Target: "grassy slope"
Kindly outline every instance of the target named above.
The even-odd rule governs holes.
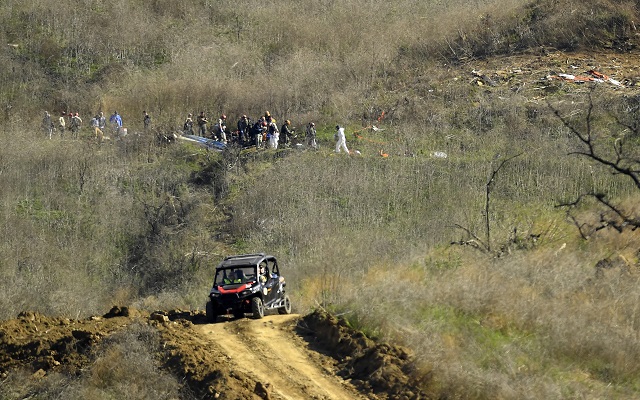
[[[189,2],[179,8],[172,1],[122,2],[110,7],[86,0],[81,8],[35,1],[5,2],[0,7],[1,39],[19,46],[0,49],[3,115],[0,178],[4,240],[0,249],[0,314],[7,318],[26,308],[73,316],[105,311],[114,301],[152,308],[180,306],[201,307],[209,282],[209,271],[224,253],[268,249],[284,260],[299,312],[319,304],[351,315],[351,322],[369,333],[405,343],[416,350],[425,369],[433,369],[440,386],[432,389],[454,398],[637,398],[637,275],[610,275],[595,281],[593,265],[600,259],[620,254],[637,263],[638,237],[603,231],[584,243],[555,204],[594,187],[623,199],[635,192],[626,183],[567,155],[576,143],[534,96],[540,92],[499,87],[488,89],[468,84],[466,60],[534,49],[541,45],[566,49],[628,46],[632,37],[633,2],[593,2],[570,4],[504,2],[448,3],[302,2],[287,4]],[[279,157],[249,153],[237,160],[232,153],[221,159],[188,147],[161,147],[148,137],[125,145],[95,146],[88,141],[46,142],[36,133],[41,110],[80,110],[81,115],[118,108],[133,131],[139,129],[136,116],[149,109],[159,132],[174,130],[189,111],[258,115],[268,108],[280,120],[288,118],[301,127],[308,119],[319,122],[323,151]],[[468,239],[459,224],[485,239],[483,214],[486,179],[501,159],[523,152],[501,169],[493,189],[490,214],[492,246],[511,255],[496,260],[470,248],[446,246],[453,240]],[[327,150],[333,124],[346,124],[350,133],[373,122],[385,110],[384,133],[360,132],[369,140],[349,143],[365,155],[357,158],[335,157]],[[560,86],[555,98],[582,123],[585,95]],[[618,96],[597,92],[596,110],[628,107]],[[611,115],[597,113],[597,129],[614,130]],[[434,149],[448,152],[447,160],[427,157]],[[374,155],[382,149],[391,155],[387,160]],[[417,157],[397,157],[409,151]]]

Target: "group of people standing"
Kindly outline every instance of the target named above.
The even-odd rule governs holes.
[[[237,130],[231,130],[227,125],[227,117],[223,113],[211,127],[209,121],[203,110],[197,117],[194,125],[193,114],[188,114],[183,126],[183,134],[188,135],[194,135],[211,138],[226,143],[235,143],[243,147],[248,147],[253,146],[277,149],[279,145],[285,147],[289,147],[295,137],[295,130],[291,125],[291,121],[287,120],[283,124],[279,129],[275,118],[268,111],[255,122],[246,115],[241,116],[236,125]],[[195,124],[197,127],[197,135],[194,129]]]
[[[231,130],[227,125],[227,118],[225,114],[221,115],[211,127],[209,120],[202,110],[194,122],[192,113],[188,115],[183,125],[183,134],[207,137],[226,143],[235,143],[243,147],[253,147],[260,148],[264,147],[276,149],[280,146],[287,148],[291,146],[298,137],[290,120],[285,120],[279,129],[275,118],[267,111],[255,121],[245,115],[241,116],[236,125],[237,130]],[[307,148],[318,149],[315,122],[309,122],[305,128],[305,143]],[[336,126],[336,152],[343,150],[348,154],[349,152],[346,146],[346,140],[343,127]]]
[[[90,123],[94,133],[94,139],[98,139],[99,142],[103,142],[104,138],[104,133],[107,128],[107,121],[105,116],[103,112],[98,112],[92,119]],[[124,137],[127,133],[127,129],[123,127],[123,123],[121,115],[117,111],[113,111],[115,112],[109,117],[109,129],[112,135],[117,138]]]
[[[46,136],[50,139],[52,138],[53,134],[58,133],[62,139],[64,137],[65,131],[69,131],[74,139],[78,139],[78,133],[82,125],[82,120],[77,112],[76,113],[68,112],[62,112],[56,122],[49,112],[45,111],[42,123],[42,127]]]
[[[51,139],[54,134],[58,134],[62,140],[66,131],[71,132],[72,139],[77,139],[79,130],[82,126],[83,122],[78,113],[66,112],[62,112],[55,122],[49,112],[45,111],[42,123],[42,127],[46,136]],[[99,112],[90,120],[90,125],[94,133],[94,138],[102,142],[104,139],[104,133],[107,128],[107,120],[103,112]],[[123,128],[122,117],[116,111],[108,118],[110,133],[116,137],[118,137],[126,135],[126,128]],[[150,124],[150,117],[145,113],[145,127],[147,122],[147,116]]]
[[[209,137],[224,143],[234,143],[244,147],[251,147],[276,149],[280,146],[289,148],[297,138],[294,127],[292,127],[290,120],[285,120],[279,129],[275,118],[267,111],[255,121],[245,115],[241,116],[236,125],[237,130],[230,130],[227,125],[227,116],[222,113],[215,123],[211,124],[204,111],[201,111],[194,123],[193,114],[188,114],[183,126],[183,134]],[[62,112],[56,122],[46,110],[42,122],[42,126],[46,136],[51,139],[54,133],[58,133],[61,139],[64,138],[65,131],[70,130],[73,139],[78,139],[78,132],[82,125],[82,120],[77,112]],[[123,127],[122,116],[115,110],[108,120],[102,112],[98,112],[89,122],[95,138],[101,143],[104,139],[105,129],[109,129],[112,136],[116,138],[121,138],[127,135],[127,129]],[[305,128],[305,143],[307,148],[318,149],[315,122],[309,122]],[[343,151],[349,154],[343,127],[336,126],[336,132],[334,136],[336,143],[335,153]],[[143,110],[143,123],[145,131],[150,130],[151,116]]]

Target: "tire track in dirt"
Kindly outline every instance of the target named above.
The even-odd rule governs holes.
[[[234,368],[251,376],[269,388],[270,398],[277,399],[321,399],[342,400],[365,399],[352,386],[339,377],[322,368],[310,353],[291,331],[300,317],[296,315],[278,316],[267,316],[259,321],[246,319],[202,325],[196,327],[203,337],[214,342],[224,350]]]

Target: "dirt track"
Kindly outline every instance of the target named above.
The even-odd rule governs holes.
[[[38,313],[27,312],[12,320],[0,321],[0,383],[16,370],[24,370],[38,380],[56,373],[71,376],[78,376],[90,370],[96,355],[110,343],[104,340],[124,330],[141,326],[152,327],[157,331],[157,354],[153,355],[163,369],[170,372],[198,398],[245,399],[428,399],[425,389],[429,381],[428,375],[418,374],[410,354],[403,348],[374,342],[350,328],[346,322],[327,314],[316,312],[303,317],[298,315],[271,315],[261,319],[222,320],[214,324],[207,323],[203,312],[175,311],[147,313],[131,309],[114,307],[109,313],[81,320],[48,317]]]
[[[247,319],[196,326],[196,331],[200,332],[204,338],[219,346],[230,355],[229,364],[232,369],[243,372],[253,377],[267,387],[272,399],[350,399],[365,398],[358,394],[354,387],[322,365],[330,363],[329,359],[323,360],[320,354],[311,352],[306,345],[292,330],[301,316],[296,315],[281,316],[266,316],[263,320],[253,320]]]
[[[214,324],[208,324],[203,314],[176,314],[167,316],[170,320],[156,324],[164,339],[167,359],[166,366],[176,375],[185,379],[193,391],[202,395],[230,399],[392,399],[426,399],[430,378],[429,371],[419,371],[414,364],[412,355],[401,347],[376,343],[350,328],[345,321],[321,312],[315,312],[304,317],[296,315],[272,315],[260,320],[246,319],[220,321]]]

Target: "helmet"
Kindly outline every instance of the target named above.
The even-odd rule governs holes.
[[[336,125],[336,130],[339,130],[340,128],[340,126],[338,125]]]
[[[285,123],[286,125],[290,125],[291,124],[290,120],[286,120]]]
[[[315,126],[315,123],[313,122],[310,123],[311,126]]]
[[[226,119],[226,115],[224,114],[222,114],[221,117],[221,119]]]
[[[243,114],[242,117],[244,120],[245,118],[246,120],[247,116]]]
[[[268,111],[265,112],[265,117],[267,117],[271,116],[270,112]]]
[[[263,121],[262,124],[262,126],[266,127],[267,125],[266,121]]]

